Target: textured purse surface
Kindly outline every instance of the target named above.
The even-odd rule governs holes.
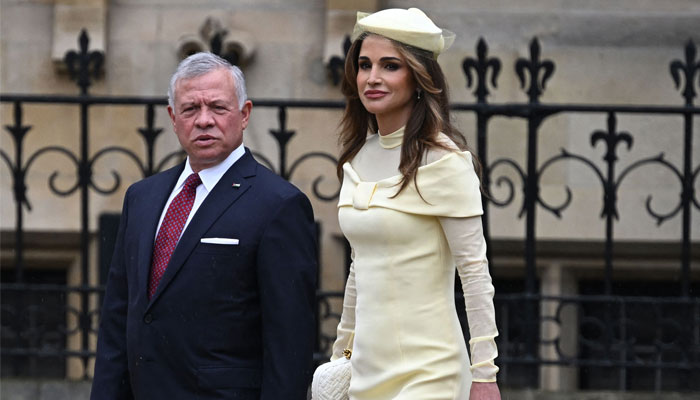
[[[351,361],[343,356],[333,361],[320,365],[314,372],[312,383],[312,400],[345,400],[349,399],[348,393],[351,376]]]

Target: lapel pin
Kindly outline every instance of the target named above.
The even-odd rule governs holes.
[[[239,183],[234,183],[233,182],[232,187],[236,188],[240,188],[241,184]]]

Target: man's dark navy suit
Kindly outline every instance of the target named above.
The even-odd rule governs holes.
[[[228,170],[202,203],[181,237],[153,299],[148,299],[147,288],[157,225],[166,202],[185,164],[133,184],[126,193],[119,231],[102,310],[92,399],[243,399],[286,400],[305,399],[311,373],[315,326],[313,315],[316,272],[316,257],[314,220],[310,202],[299,190],[256,162],[247,149],[245,155]],[[238,245],[202,244],[201,238],[228,238],[240,240]]]

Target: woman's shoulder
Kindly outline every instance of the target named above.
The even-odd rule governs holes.
[[[440,132],[437,138],[437,142],[441,145],[440,147],[436,146],[431,148],[427,150],[423,157],[421,165],[426,165],[431,164],[437,161],[450,154],[457,152],[462,152],[462,150],[458,147],[456,143],[445,134]]]

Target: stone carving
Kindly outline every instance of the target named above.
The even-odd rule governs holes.
[[[177,48],[179,59],[183,59],[192,54],[204,51],[209,51],[220,56],[235,65],[242,65],[247,63],[253,56],[256,46],[252,34],[246,31],[224,28],[219,20],[209,16],[199,29],[198,34],[186,34],[180,37]]]

